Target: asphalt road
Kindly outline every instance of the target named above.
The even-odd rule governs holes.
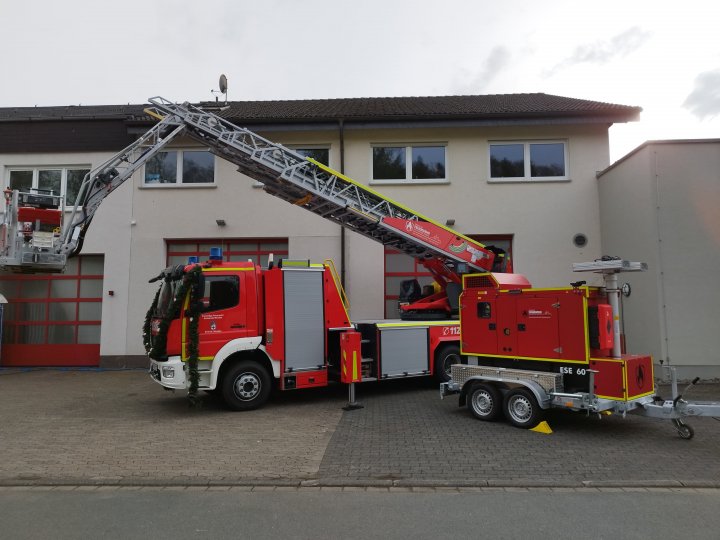
[[[0,537],[20,540],[93,538],[116,539],[250,538],[254,539],[289,538],[305,539],[484,538],[506,539],[531,538],[575,539],[579,538],[639,540],[716,539],[720,528],[720,490],[683,490],[661,489],[635,491],[583,489],[470,489],[426,492],[408,489],[378,488],[356,491],[345,488],[280,488],[264,491],[235,488],[148,488],[94,487],[88,489],[0,488]]]

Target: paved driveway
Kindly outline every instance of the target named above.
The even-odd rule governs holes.
[[[466,409],[457,407],[457,397],[440,400],[436,385],[427,380],[397,381],[358,387],[358,399],[366,408],[349,412],[341,410],[347,399],[344,387],[279,394],[262,410],[244,413],[226,412],[210,394],[200,410],[189,408],[183,394],[165,392],[142,371],[0,371],[0,485],[79,484],[192,485],[196,484],[327,485],[581,486],[591,485],[720,487],[720,423],[707,417],[691,420],[697,435],[689,442],[676,436],[669,422],[631,416],[594,418],[557,411],[548,418],[554,433],[548,436],[500,424],[476,421]],[[700,385],[689,398],[720,400],[720,385]]]

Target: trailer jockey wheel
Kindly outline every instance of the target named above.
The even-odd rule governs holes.
[[[506,418],[511,424],[519,428],[530,429],[536,426],[544,418],[544,413],[533,394],[525,388],[516,388],[509,391],[505,396],[503,406]]]
[[[480,383],[472,386],[468,394],[467,403],[468,408],[476,418],[486,421],[492,421],[498,419],[502,412],[502,398],[500,393],[496,387],[490,384],[484,383]]]
[[[689,440],[694,437],[694,429],[690,425],[686,424],[680,419],[671,419],[673,425],[682,439]]]

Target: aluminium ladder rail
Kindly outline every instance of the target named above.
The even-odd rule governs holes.
[[[71,216],[64,231],[59,253],[66,256],[71,256],[80,252],[85,233],[96,211],[106,197],[128,179],[143,165],[184,130],[183,126],[169,120],[163,120],[155,125],[134,142],[85,175],[80,187]]]
[[[393,247],[418,259],[437,259],[451,267],[458,263],[465,263],[477,271],[488,271],[487,267],[459,257],[448,251],[403,234],[383,223],[383,218],[397,218],[431,223],[459,237],[458,233],[362,185],[322,164],[266,139],[247,129],[239,127],[216,115],[188,104],[175,104],[161,97],[154,97],[149,100],[153,106],[147,112],[164,122],[184,127],[187,135],[210,147],[212,152],[238,166],[238,171],[264,184],[265,191],[379,242]]]

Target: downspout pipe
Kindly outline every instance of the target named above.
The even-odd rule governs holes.
[[[340,232],[341,250],[341,257],[340,264],[341,262],[340,280],[344,290],[346,287],[346,231],[344,226],[341,226]],[[339,139],[340,149],[340,172],[345,175],[345,152],[344,129],[344,119],[340,118],[338,121]]]

